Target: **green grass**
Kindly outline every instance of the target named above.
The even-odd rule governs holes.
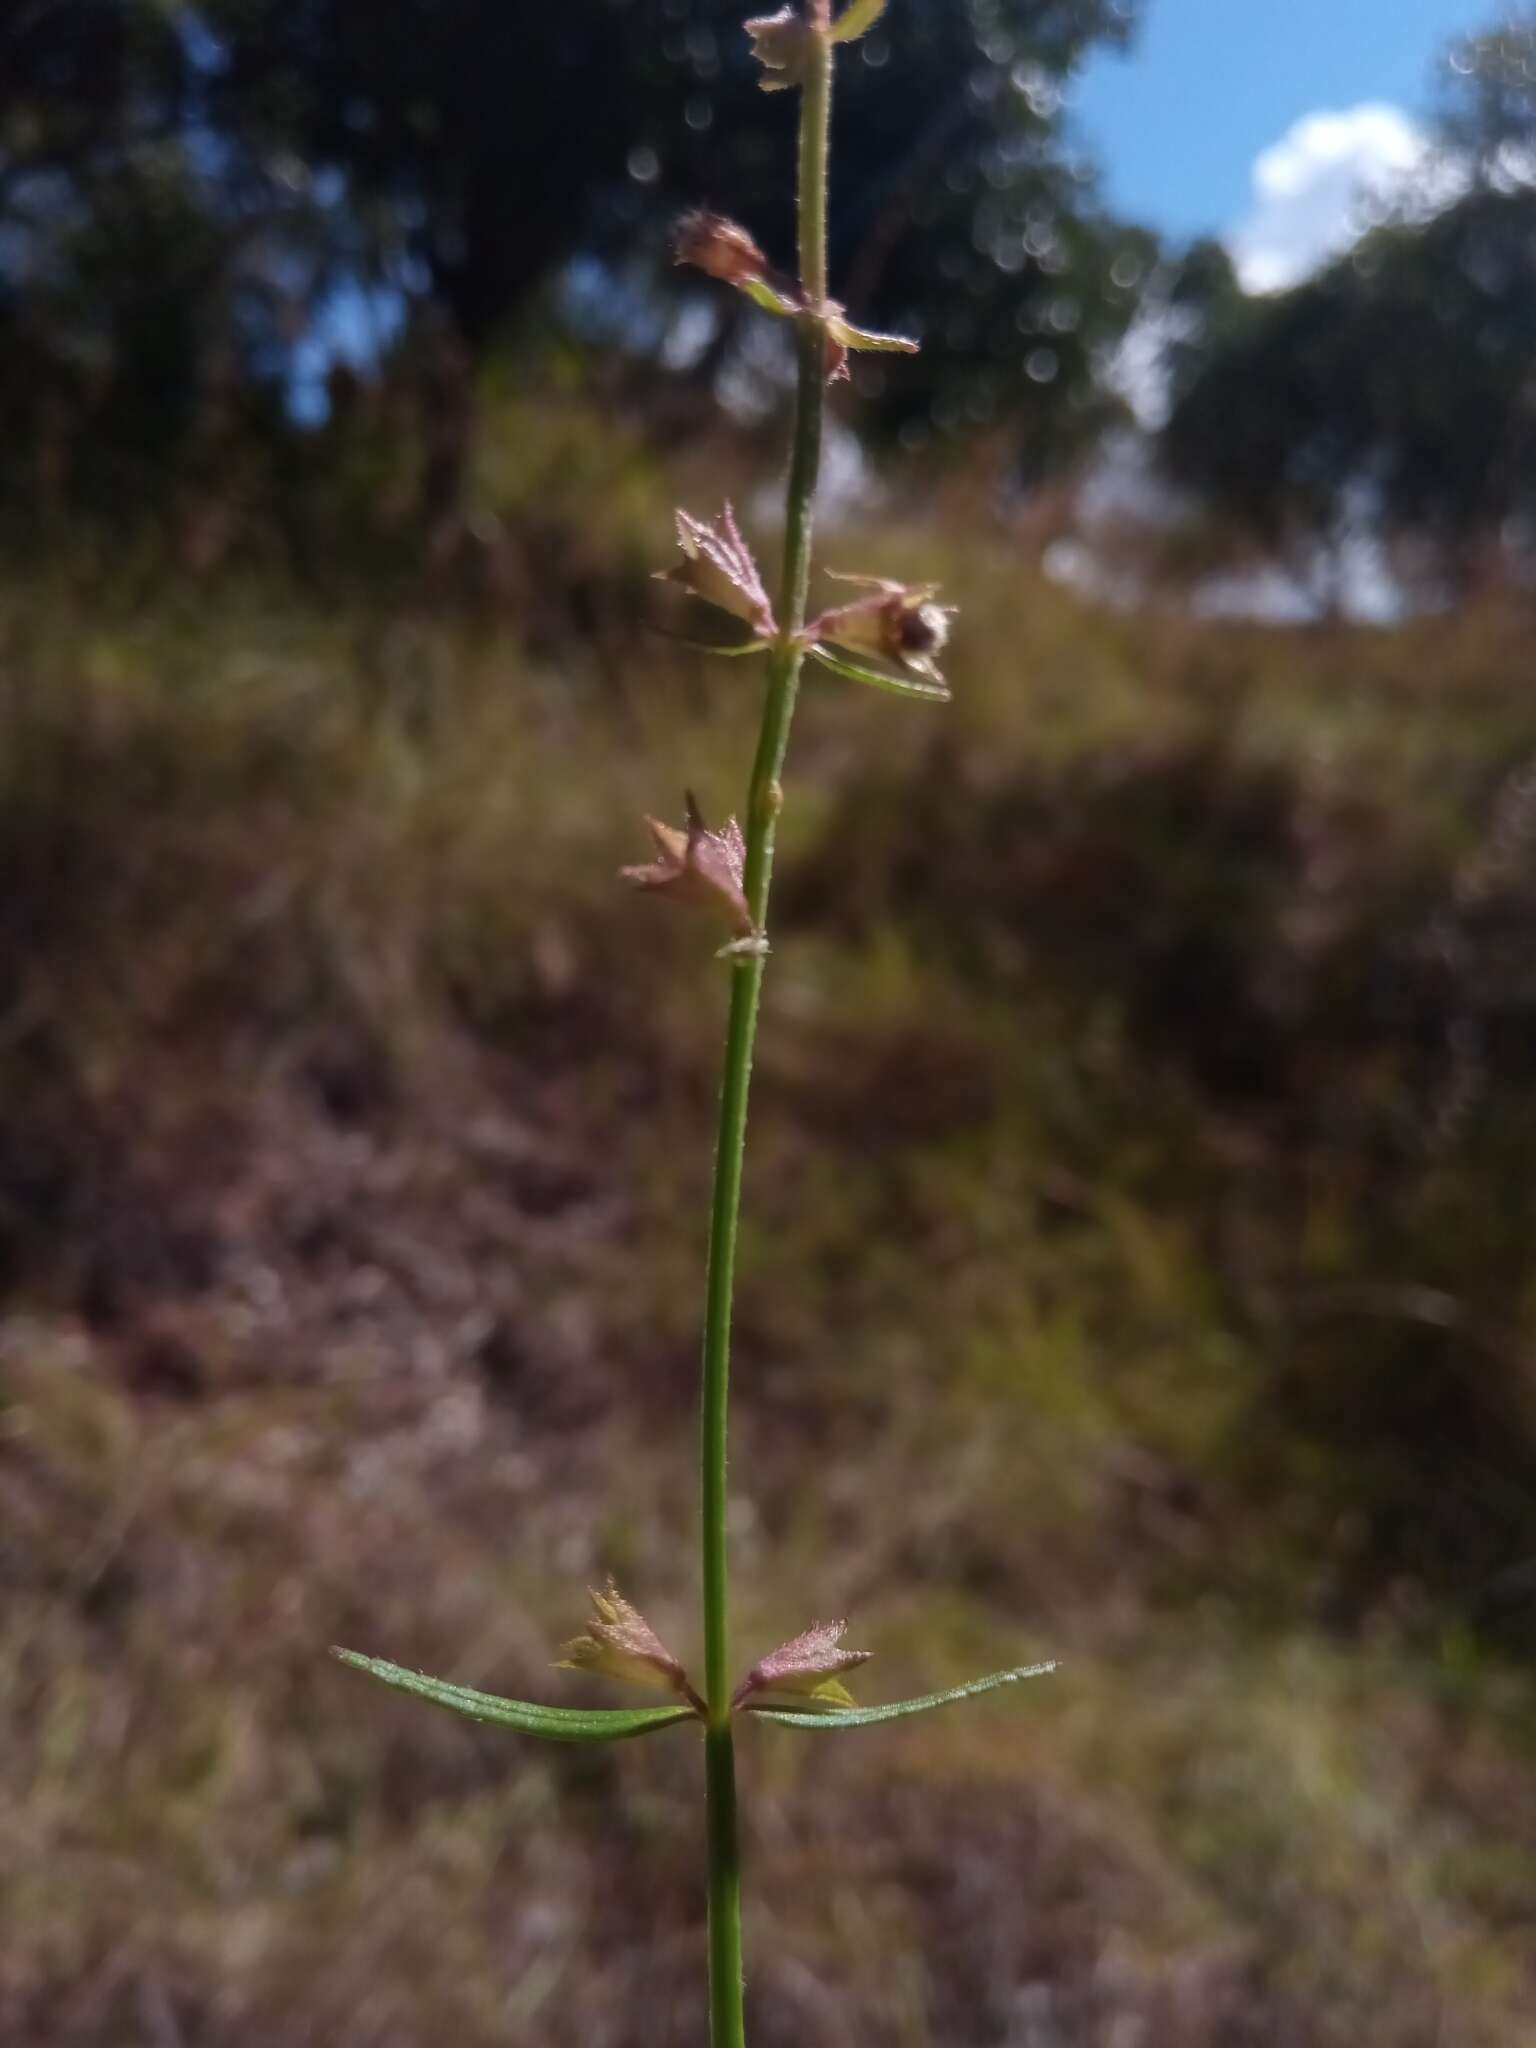
[[[941,571],[962,610],[949,714],[806,683],[742,1237],[734,1478],[738,1641],[753,1654],[818,1615],[852,1614],[871,1702],[1047,1655],[1062,1672],[949,1716],[822,1746],[768,1727],[744,1730],[753,2041],[907,2048],[1033,2042],[1487,2044],[1532,2040],[1536,1804],[1528,1560],[1535,1555],[1533,861],[1517,780],[1536,743],[1520,621],[1431,622],[1399,633],[1262,634],[1086,616],[983,539],[953,553],[918,532],[881,544],[880,562]],[[626,632],[635,585],[605,538],[591,568],[612,632],[507,629],[256,586],[163,603],[59,582],[12,589],[1,621],[0,1262],[0,1810],[6,1822],[0,2033],[58,2045],[696,2040],[702,1930],[692,1736],[555,1756],[369,1692],[323,1654],[333,1640],[518,1697],[605,1703],[547,1665],[608,1569],[689,1657],[698,1278],[721,1005],[689,921],[623,893],[612,871],[645,851],[638,815],[737,787],[756,714],[749,684]]]

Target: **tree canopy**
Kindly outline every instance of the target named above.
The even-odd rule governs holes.
[[[1161,448],[1169,472],[1265,547],[1335,538],[1347,525],[1363,526],[1414,548],[1451,590],[1494,565],[1520,567],[1536,551],[1536,15],[1452,45],[1445,62],[1438,183],[1462,188],[1451,204],[1421,194],[1315,277],[1282,294],[1244,299],[1215,259],[1192,265],[1186,300],[1191,329],[1173,351],[1174,403]]]
[[[793,108],[788,96],[760,92],[737,0],[616,0],[554,9],[537,0],[402,0],[382,11],[369,0],[209,0],[204,15],[215,42],[209,93],[219,127],[256,158],[286,150],[313,175],[337,174],[349,205],[451,314],[472,350],[486,345],[574,257],[648,262],[653,277],[664,271],[666,235],[681,208],[701,202],[744,221],[781,261],[791,257]],[[1050,386],[1064,405],[1085,395],[1094,348],[1125,326],[1148,248],[1098,211],[1090,168],[1071,152],[1062,119],[1062,84],[1094,43],[1125,40],[1132,21],[1129,0],[899,0],[841,67],[831,254],[839,288],[871,319],[923,331],[923,361],[887,385],[897,414],[932,413],[940,426],[984,420]]]
[[[51,423],[90,421],[89,470],[108,450],[169,472],[206,425],[210,388],[277,434],[299,351],[346,292],[385,291],[405,323],[429,314],[461,367],[518,347],[531,316],[601,324],[633,355],[658,350],[691,298],[694,324],[717,322],[708,368],[750,340],[736,313],[671,266],[667,237],[681,209],[702,202],[743,220],[780,262],[792,256],[792,97],[760,92],[737,0],[390,0],[33,0],[0,23],[0,350],[56,393]],[[862,372],[867,422],[911,439],[1008,422],[1038,468],[1085,439],[1103,408],[1094,369],[1131,317],[1153,242],[1105,215],[1063,113],[1065,82],[1091,49],[1129,37],[1135,0],[899,0],[841,66],[832,243],[835,287],[863,317],[922,336],[921,356]],[[22,444],[40,431],[35,404],[7,422]]]
[[[1479,179],[1506,180],[1536,173],[1532,153],[1536,148],[1536,8],[1528,7],[1511,14],[1496,27],[1451,42],[1441,67],[1439,126],[1445,141],[1466,159]]]

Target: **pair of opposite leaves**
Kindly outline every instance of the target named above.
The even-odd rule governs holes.
[[[681,1666],[638,1612],[610,1583],[605,1591],[591,1593],[594,1615],[586,1633],[565,1646],[562,1667],[583,1670],[673,1693],[673,1701],[665,1706],[619,1709],[568,1708],[507,1699],[467,1688],[344,1648],[334,1651],[341,1660],[391,1686],[465,1716],[552,1741],[588,1743],[625,1739],[707,1716],[704,1704]],[[867,1660],[868,1654],[842,1647],[846,1622],[817,1624],[760,1659],[737,1689],[730,1709],[787,1726],[838,1729],[864,1726],[932,1709],[1055,1669],[1051,1662],[1005,1669],[939,1692],[867,1708],[856,1705],[838,1676]]]

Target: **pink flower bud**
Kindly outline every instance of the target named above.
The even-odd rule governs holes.
[[[668,571],[658,572],[659,580],[677,583],[697,597],[749,623],[758,639],[771,640],[778,631],[771,605],[754,558],[736,524],[730,503],[726,503],[719,520],[713,526],[678,509],[675,516],[678,544],[684,559]]]
[[[674,262],[695,267],[741,291],[762,309],[783,318],[801,310],[802,296],[794,283],[771,271],[765,256],[748,230],[724,216],[699,208],[681,217],[673,234]]]
[[[674,232],[673,251],[675,263],[689,265],[734,286],[761,279],[766,269],[766,258],[747,229],[708,209],[697,209],[682,216]]]
[[[844,1621],[817,1624],[773,1650],[754,1665],[733,1696],[732,1709],[745,1705],[755,1694],[794,1695],[811,1698],[829,1706],[853,1706],[853,1700],[836,1675],[867,1662],[872,1653],[841,1648],[840,1643],[848,1624]]]
[[[558,1668],[593,1672],[613,1679],[682,1695],[702,1714],[702,1705],[679,1661],[672,1655],[636,1608],[621,1595],[611,1580],[603,1592],[592,1590],[589,1595],[594,1612],[586,1633],[565,1644]]]

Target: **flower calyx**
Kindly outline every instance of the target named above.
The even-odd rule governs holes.
[[[786,4],[775,13],[747,20],[743,26],[752,43],[752,54],[764,72],[758,82],[763,91],[785,90],[803,85],[818,42],[825,31],[792,4]]]
[[[848,1626],[846,1619],[830,1623],[818,1623],[774,1649],[753,1666],[732,1697],[732,1711],[770,1705],[777,1699],[791,1698],[802,1704],[827,1708],[851,1708],[855,1703],[838,1676],[870,1660],[871,1652],[843,1648],[841,1640]]]
[[[686,792],[686,829],[680,830],[652,817],[645,820],[657,848],[654,862],[621,868],[621,877],[640,889],[653,891],[725,914],[737,940],[755,940],[759,937],[744,890],[745,843],[737,821],[731,817],[719,831],[707,828],[692,792]]]
[[[626,1683],[680,1695],[701,1718],[706,1710],[681,1664],[660,1639],[640,1612],[620,1594],[611,1577],[603,1591],[589,1590],[593,1613],[585,1633],[564,1644],[557,1668],[589,1672]]]
[[[948,696],[948,687],[935,659],[948,643],[949,621],[956,609],[936,603],[936,584],[909,585],[893,579],[830,572],[836,580],[863,586],[864,595],[823,613],[805,628],[805,637],[813,652],[836,668],[817,643],[874,655],[891,670],[885,678],[873,673],[862,679],[888,682],[899,689],[904,679],[917,694]]]
[[[779,629],[755,559],[737,525],[729,501],[713,525],[678,509],[675,515],[677,540],[683,559],[668,570],[656,572],[656,580],[677,584],[695,597],[749,624],[754,634],[753,647],[772,641]],[[745,653],[747,647],[730,650]]]
[[[808,66],[817,43],[823,40],[831,44],[854,41],[866,34],[883,13],[888,0],[853,0],[834,21],[831,16],[831,0],[806,0],[804,13],[791,2],[772,14],[747,21],[744,25],[753,45],[753,55],[764,68],[759,87],[768,92],[804,85]]]

